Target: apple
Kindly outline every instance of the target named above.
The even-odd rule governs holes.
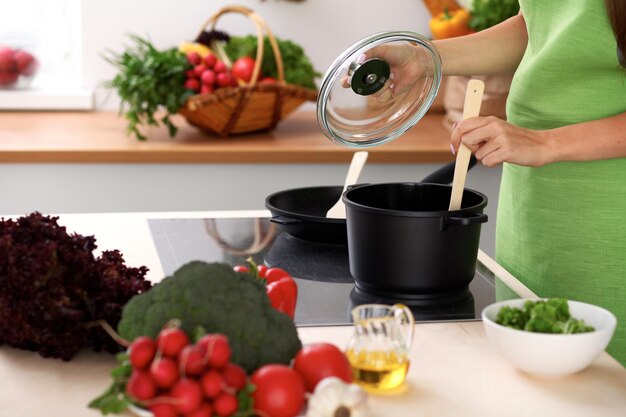
[[[0,49],[0,71],[5,72],[14,72],[16,64],[14,57],[14,53],[12,49],[8,48]]]
[[[0,71],[0,86],[7,86],[15,84],[18,80],[19,74],[18,72],[8,72]]]
[[[19,50],[14,53],[14,59],[19,73],[26,76],[32,76],[36,71],[38,67],[38,61],[34,57],[34,56],[25,51]]]

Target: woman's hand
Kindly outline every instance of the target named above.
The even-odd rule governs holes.
[[[390,77],[381,90],[372,95],[379,102],[385,102],[406,91],[424,72],[421,66],[417,47],[407,44],[405,45],[382,45],[372,49],[365,55],[359,58],[356,62],[360,64],[367,60],[374,58],[379,58],[387,62],[390,66]],[[350,78],[343,79],[343,86],[347,88],[350,86]]]
[[[521,128],[494,117],[475,117],[459,122],[456,126],[451,137],[452,145],[456,153],[461,142],[468,147],[480,162],[487,167],[493,167],[505,162],[532,167],[539,167],[552,162],[552,144],[547,131],[538,131]]]

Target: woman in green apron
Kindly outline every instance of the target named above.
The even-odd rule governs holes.
[[[496,260],[538,295],[545,297],[563,297],[603,306],[618,317],[617,330],[607,351],[626,366],[626,61],[626,0],[520,0],[520,13],[498,25],[471,35],[433,42],[441,55],[444,75],[478,75],[515,73],[507,101],[507,122],[494,117],[477,117],[457,123],[451,137],[453,153],[463,142],[485,166],[503,165],[497,221]],[[382,102],[397,93],[416,70],[411,48],[382,48],[376,53],[391,64],[395,83],[377,95]]]
[[[480,117],[466,120],[457,125],[451,137],[454,150],[463,142],[486,167],[503,164],[496,237],[496,260],[538,295],[545,297],[560,297],[592,303],[610,309],[618,318],[617,330],[607,351],[626,365],[626,110],[626,1],[566,0],[520,0],[520,14],[494,27],[473,35],[434,42],[442,56],[444,74],[467,75],[515,72],[507,103],[507,122],[491,117]]]

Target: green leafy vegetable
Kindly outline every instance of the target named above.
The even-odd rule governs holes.
[[[117,356],[118,366],[112,369],[111,374],[113,381],[109,388],[101,395],[90,402],[87,407],[100,410],[102,414],[119,414],[126,410],[128,406],[132,401],[127,395],[125,391],[126,384],[132,372],[132,367],[128,355],[124,353]]]
[[[121,98],[121,110],[128,122],[127,133],[132,134],[139,140],[147,139],[140,131],[139,126],[144,125],[159,126],[156,113],[164,109],[164,114],[160,120],[167,128],[172,138],[178,130],[171,120],[171,116],[177,112],[189,96],[194,95],[193,91],[184,88],[185,74],[191,67],[183,53],[174,48],[161,51],[156,48],[147,40],[135,35],[131,35],[134,46],[120,54],[112,53],[104,59],[118,68],[118,73],[113,79],[103,84],[106,88],[115,89]]]
[[[571,334],[576,333],[590,332],[596,330],[591,326],[587,326],[583,320],[578,320],[571,317],[567,300],[562,298],[554,298],[544,301],[526,301],[523,309],[506,306],[502,307],[498,313],[496,323],[515,329],[541,333]]]
[[[289,40],[283,40],[276,38],[283,62],[285,78],[286,83],[302,86],[307,88],[316,89],[315,78],[320,76],[321,74],[315,70],[309,59],[306,55],[302,47]],[[257,46],[257,36],[249,35],[241,37],[232,36],[225,47],[225,51],[231,60],[235,61],[239,58],[245,56],[256,58]],[[264,39],[264,52],[261,70],[263,75],[275,78],[278,77],[277,69],[274,54],[269,40],[266,36]]]
[[[208,333],[223,333],[228,337],[233,353],[232,361],[238,364],[250,372],[267,363],[279,363],[288,364],[301,347],[294,323],[288,316],[272,308],[263,283],[249,274],[235,272],[230,265],[223,263],[208,263],[196,261],[182,266],[171,277],[167,277],[149,291],[139,296],[133,297],[124,308],[118,331],[122,337],[132,341],[139,336],[144,335],[155,338],[166,322],[174,318],[179,318],[182,324],[181,328],[190,334],[198,327],[203,327]]]
[[[480,31],[495,25],[515,15],[519,12],[519,5],[518,0],[473,0],[470,9],[471,17],[469,23],[470,27],[476,31]]]

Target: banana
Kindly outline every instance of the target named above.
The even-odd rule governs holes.
[[[178,46],[179,51],[183,52],[183,53],[187,54],[191,52],[196,52],[203,58],[210,54],[215,53],[211,49],[206,46],[205,45],[193,42],[183,42]]]

